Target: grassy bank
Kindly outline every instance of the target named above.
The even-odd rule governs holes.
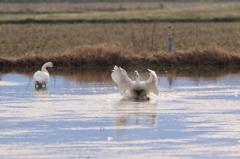
[[[167,27],[171,24],[173,28],[174,47],[176,51],[182,51],[194,48],[201,49],[211,47],[221,48],[230,53],[239,52],[240,48],[240,23],[175,23],[174,24],[166,23],[127,23],[91,24],[87,23],[81,24],[64,24],[60,25],[50,24],[34,24],[16,25],[10,24],[0,25],[0,57],[9,58],[9,57],[16,58],[33,54],[40,55],[53,55],[55,54],[60,55],[70,49],[80,46],[105,44],[118,46],[119,47],[128,49],[135,53],[144,52],[154,52],[152,53],[166,52],[166,48],[168,35],[168,31]]]
[[[173,53],[161,53],[155,54],[147,52],[143,52],[138,54],[134,53],[130,50],[110,45],[93,45],[89,46],[85,46],[77,47],[64,53],[60,55],[29,55],[19,58],[15,59],[7,58],[0,58],[0,67],[23,67],[31,69],[39,68],[41,65],[47,61],[52,61],[54,65],[55,69],[76,68],[81,68],[90,67],[94,68],[101,67],[106,67],[111,68],[115,65],[122,66],[129,68],[135,67],[138,68],[149,68],[160,69],[166,67],[205,67],[212,66],[217,67],[222,66],[226,67],[235,65],[236,66],[240,66],[240,54],[232,54],[220,49],[214,48],[209,48],[201,50],[199,49],[195,49],[187,51],[181,51]]]

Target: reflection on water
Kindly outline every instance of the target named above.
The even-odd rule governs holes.
[[[117,110],[116,118],[114,122],[114,123],[117,127],[116,131],[118,135],[121,134],[122,134],[122,126],[129,125],[129,123],[132,123],[134,125],[140,125],[143,123],[141,122],[148,123],[149,123],[150,127],[154,128],[155,126],[156,128],[157,120],[157,101],[152,101],[142,102],[130,101],[125,99],[121,99],[117,106],[116,112]]]
[[[35,91],[38,92],[48,92],[48,88],[46,87],[35,87]]]
[[[32,74],[4,73],[0,82],[0,120],[1,124],[0,135],[0,158],[59,158],[159,158],[159,155],[163,158],[240,158],[239,150],[240,146],[240,88],[240,74],[236,72],[224,73],[217,72],[204,74],[195,70],[188,73],[171,70],[158,72],[159,78],[160,95],[147,102],[137,102],[124,99],[120,96],[115,84],[110,77],[110,72],[97,71],[91,72],[85,72],[51,73],[51,79],[46,88],[35,88],[32,79]],[[148,78],[149,74],[143,71],[141,73],[143,79]]]

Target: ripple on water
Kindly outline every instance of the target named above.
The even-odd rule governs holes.
[[[238,74],[229,74],[223,77],[212,80],[201,78],[194,82],[191,78],[176,78],[170,83],[167,77],[163,76],[159,76],[160,95],[147,102],[138,102],[125,99],[118,94],[116,87],[111,80],[91,82],[81,81],[80,77],[72,75],[67,77],[61,76],[54,76],[46,88],[39,89],[34,87],[31,77],[21,74],[3,74],[4,81],[0,81],[0,119],[1,123],[0,136],[0,153],[3,158],[100,158],[159,158],[159,156],[166,158],[239,158],[240,140],[240,106],[239,87]]]

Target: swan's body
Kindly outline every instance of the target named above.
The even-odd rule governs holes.
[[[121,95],[127,95],[137,100],[149,100],[148,94],[151,93],[151,92],[157,95],[159,94],[157,83],[158,79],[156,74],[155,71],[150,70],[148,69],[150,73],[150,76],[148,80],[144,81],[140,81],[140,77],[138,71],[134,71],[134,73],[136,76],[136,81],[131,80],[128,76],[126,71],[120,67],[115,66],[113,71],[111,75],[113,81],[117,83],[118,89]]]
[[[46,63],[42,66],[42,67],[41,71],[38,71],[34,73],[33,78],[35,85],[36,88],[37,86],[40,87],[45,86],[45,88],[50,79],[50,77],[49,72],[45,69],[48,67],[53,67],[53,66],[52,62],[48,62]]]

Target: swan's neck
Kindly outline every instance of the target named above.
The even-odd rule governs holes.
[[[140,77],[138,71],[136,74],[136,83],[140,83]]]
[[[46,70],[47,65],[45,63],[42,67],[41,71],[43,72],[47,72],[48,74],[47,68]]]

